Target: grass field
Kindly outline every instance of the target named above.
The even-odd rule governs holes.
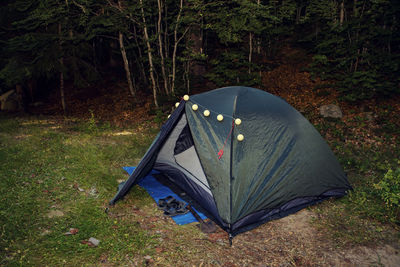
[[[113,129],[108,126],[99,126],[90,121],[81,122],[67,121],[62,123],[42,118],[28,118],[24,119],[0,117],[0,168],[1,214],[0,265],[60,265],[66,262],[70,265],[79,265],[83,262],[87,264],[96,263],[101,255],[106,252],[109,257],[118,259],[132,249],[145,253],[153,238],[130,223],[118,222],[106,215],[104,211],[107,201],[116,192],[117,180],[126,178],[121,166],[136,164],[151,142],[157,130],[145,129]],[[151,203],[149,197],[135,187],[133,196],[139,199],[139,203]],[[100,246],[94,249],[80,242],[94,237],[101,241]],[[76,235],[64,235],[71,227],[79,230]],[[112,227],[118,224],[118,230]]]
[[[102,265],[106,266],[137,265],[212,265],[240,266],[244,264],[252,265],[264,261],[275,262],[279,256],[287,259],[288,265],[323,264],[315,254],[308,256],[292,249],[300,240],[287,243],[287,252],[271,252],[270,258],[250,257],[259,248],[245,241],[246,234],[237,238],[251,253],[235,252],[235,248],[229,249],[223,231],[208,237],[192,225],[176,226],[157,209],[154,203],[144,190],[134,187],[124,201],[120,201],[107,215],[104,211],[108,202],[115,193],[119,181],[128,177],[120,167],[136,165],[159,130],[152,121],[126,128],[118,128],[106,123],[99,123],[93,118],[85,120],[69,119],[58,120],[48,117],[18,117],[0,115],[0,266],[61,266]],[[394,139],[387,143],[382,138],[381,143],[359,144],[346,140],[357,140],[351,133],[345,131],[345,126],[337,128],[337,122],[324,122],[316,125],[322,134],[332,136],[329,142],[344,167],[355,190],[348,196],[340,200],[327,202],[310,209],[313,215],[311,225],[326,240],[331,240],[324,248],[346,249],[356,246],[378,246],[382,244],[399,244],[399,210],[396,206],[396,191],[385,192],[379,184],[389,169],[396,171],[399,166],[399,140]],[[98,247],[90,247],[86,242],[91,236],[101,241]],[[276,224],[272,223],[247,235],[255,234],[266,229],[272,232]],[[397,127],[382,130],[391,138]],[[71,227],[79,230],[75,235],[64,235]],[[227,253],[232,253],[232,260],[223,260]],[[363,119],[355,118],[355,124],[362,125]],[[389,179],[388,183],[394,181],[392,186],[396,186],[397,178]],[[267,250],[270,244],[264,244]],[[385,194],[390,196],[385,201]]]

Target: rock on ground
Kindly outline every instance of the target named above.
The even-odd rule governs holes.
[[[100,242],[99,240],[93,237],[90,237],[88,241],[94,245],[94,246],[98,246]]]
[[[324,105],[320,107],[320,115],[324,117],[325,118],[335,118],[339,119],[343,117],[343,116],[342,112],[339,106],[332,104],[328,104],[330,105]]]
[[[51,210],[47,215],[48,218],[60,217],[64,216],[64,213],[62,211],[58,210]]]

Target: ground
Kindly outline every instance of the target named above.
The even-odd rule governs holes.
[[[314,227],[312,221],[318,217],[312,210],[306,209],[281,219],[270,222],[234,238],[232,247],[230,248],[226,233],[220,229],[214,234],[204,234],[199,231],[195,223],[184,226],[178,226],[170,219],[163,216],[153,207],[154,213],[150,212],[145,215],[140,211],[134,208],[132,213],[139,212],[136,216],[136,220],[141,221],[144,215],[144,220],[140,224],[148,230],[158,236],[160,243],[155,249],[157,253],[146,263],[156,266],[282,266],[399,266],[400,260],[400,248],[397,243],[375,246],[355,246],[350,249],[338,248],[319,230]],[[131,261],[133,265],[139,265],[143,259],[139,258],[135,261]],[[147,210],[153,210],[149,206]]]
[[[31,111],[36,115],[0,114],[0,221],[0,265],[65,266],[241,266],[400,266],[400,209],[387,204],[382,198],[384,192],[376,186],[389,169],[398,168],[400,155],[400,96],[350,103],[342,101],[338,92],[321,81],[314,81],[302,67],[291,64],[282,64],[273,70],[263,73],[263,89],[281,96],[306,116],[328,142],[344,168],[354,189],[349,195],[341,199],[327,201],[278,220],[272,221],[234,238],[232,248],[228,243],[227,234],[220,229],[214,234],[201,234],[195,223],[182,226],[175,225],[171,218],[165,217],[143,189],[134,187],[129,194],[106,214],[104,210],[115,193],[118,182],[128,177],[120,167],[136,165],[157,133],[160,126],[170,111],[169,107],[159,113],[151,106],[151,97],[141,97],[141,103],[129,96],[125,83],[102,85],[90,96],[78,91],[68,91],[69,114],[65,117],[61,115],[59,105],[49,104]],[[323,119],[319,114],[321,104],[338,104],[345,116],[338,120]],[[101,241],[95,248],[88,241],[91,236]]]

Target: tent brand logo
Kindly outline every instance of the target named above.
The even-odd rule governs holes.
[[[223,155],[224,151],[223,150],[225,146],[233,131],[235,126],[234,121],[232,121],[232,126],[228,135],[225,140],[223,145],[221,149],[218,153],[218,159],[221,159]]]

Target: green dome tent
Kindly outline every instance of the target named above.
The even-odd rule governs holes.
[[[196,201],[212,220],[229,233],[230,237],[251,229],[265,222],[286,216],[308,206],[329,198],[344,196],[351,187],[348,182],[345,174],[330,148],[312,125],[297,111],[281,98],[257,89],[245,87],[227,87],[191,96],[187,101],[183,100],[165,124],[133,173],[110,202],[111,205],[126,195],[131,187],[146,176],[153,169],[159,171],[180,188],[191,198]]]

